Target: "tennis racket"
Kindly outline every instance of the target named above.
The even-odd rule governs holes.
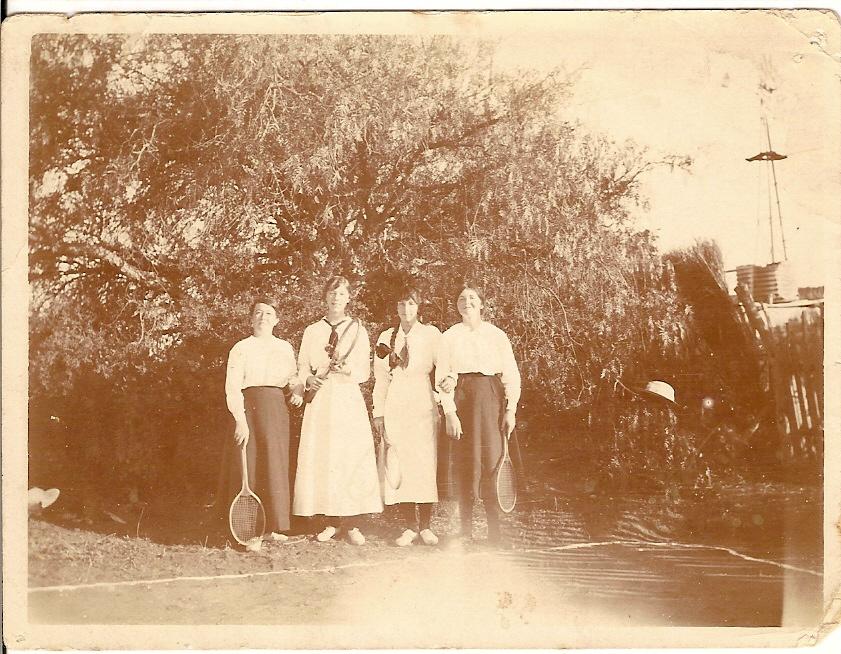
[[[503,445],[503,453],[497,466],[495,477],[495,489],[498,505],[501,511],[507,514],[512,512],[516,504],[517,496],[517,486],[516,473],[509,452],[509,445],[507,436],[502,433]]]
[[[353,350],[357,340],[361,326],[358,320],[353,319],[344,329],[330,357],[330,363],[328,369],[323,373],[316,376],[320,379],[326,379],[334,367],[340,367],[348,358]],[[356,330],[350,346],[343,356],[338,356],[339,347],[350,329],[355,324]],[[305,390],[304,397],[304,403],[308,404],[312,402],[318,390],[310,388]]]
[[[402,482],[402,474],[398,455],[395,447],[385,442],[384,437],[380,444],[379,455],[380,459],[379,463],[383,471],[384,477],[392,489],[398,490]]]
[[[246,444],[242,444],[241,449],[242,475],[242,489],[232,502],[229,512],[229,525],[232,536],[240,545],[246,545],[250,540],[262,536],[265,530],[266,520],[264,508],[260,499],[249,487],[248,472],[246,450]]]

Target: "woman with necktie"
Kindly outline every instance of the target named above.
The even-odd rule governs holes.
[[[359,385],[370,378],[370,345],[367,332],[359,321],[346,315],[346,307],[350,299],[350,283],[343,277],[337,276],[329,279],[323,289],[327,316],[305,328],[298,358],[298,376],[304,382],[311,400],[306,406],[303,418],[293,499],[293,514],[301,516],[324,515],[326,524],[316,537],[319,542],[329,541],[341,531],[346,532],[347,539],[354,545],[364,545],[365,538],[360,529],[360,519],[363,514],[378,513],[383,509],[376,463],[373,438],[367,410]]]
[[[430,527],[433,504],[438,501],[437,480],[437,442],[438,410],[431,375],[441,334],[435,326],[424,324],[417,317],[422,298],[418,288],[405,286],[397,292],[395,299],[399,323],[381,333],[378,340],[374,362],[375,385],[373,391],[374,428],[380,438],[384,438],[389,447],[395,449],[400,466],[400,484],[394,489],[387,476],[382,482],[385,505],[400,505],[402,532],[395,542],[400,547],[411,546],[418,538],[426,545],[436,545],[439,539]]]

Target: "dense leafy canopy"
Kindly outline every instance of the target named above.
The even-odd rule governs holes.
[[[687,166],[687,160],[654,161],[632,144],[620,146],[558,119],[558,108],[573,88],[563,73],[504,72],[494,67],[492,45],[447,37],[146,35],[137,37],[40,35],[33,41],[30,174],[31,368],[32,419],[83,459],[132,477],[136,485],[151,484],[188,452],[193,469],[209,469],[229,426],[222,395],[225,355],[233,342],[247,333],[245,317],[252,295],[264,291],[279,298],[280,334],[297,345],[303,326],[321,314],[320,285],[329,273],[344,273],[358,285],[354,310],[376,329],[395,319],[390,290],[398,280],[411,275],[428,291],[426,319],[445,327],[456,320],[453,302],[464,279],[479,280],[490,297],[487,316],[510,334],[525,377],[524,422],[566,409],[591,406],[620,380],[641,380],[665,369],[676,374],[687,360],[685,306],[678,300],[672,266],[661,258],[649,233],[636,231],[628,213],[638,204],[639,177],[655,165]]]

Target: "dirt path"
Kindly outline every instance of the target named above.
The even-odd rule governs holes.
[[[820,576],[812,572],[739,556],[725,550],[617,542],[573,545],[566,549],[501,552],[487,549],[426,551],[416,548],[397,559],[351,562],[325,568],[249,572],[234,575],[152,582],[141,581],[35,589],[30,594],[30,619],[40,622],[119,624],[376,624],[386,621],[410,642],[452,642],[452,623],[456,615],[460,633],[480,633],[488,629],[507,631],[563,625],[684,625],[729,624],[749,626],[781,624],[786,596],[798,588],[808,598],[820,586]]]
[[[775,502],[767,492],[750,504],[737,495],[727,513],[710,506],[708,519],[695,521],[699,529],[675,529],[686,522],[683,516],[664,523],[661,511],[648,516],[642,509],[649,504],[579,503],[563,498],[542,507],[531,503],[505,523],[514,549],[505,551],[474,543],[458,550],[446,546],[402,549],[393,545],[394,526],[384,520],[369,524],[369,542],[362,548],[342,542],[319,544],[307,538],[286,545],[272,544],[257,554],[186,540],[178,545],[31,520],[29,537],[30,619],[43,624],[195,624],[316,625],[369,625],[372,633],[385,628],[400,635],[402,645],[547,646],[558,626],[740,626],[815,625],[820,615],[821,585],[820,515],[794,494]],[[437,513],[433,526],[441,535],[453,532],[446,511]]]

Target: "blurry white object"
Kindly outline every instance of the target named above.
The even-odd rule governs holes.
[[[122,524],[127,524],[125,520],[115,514],[108,511],[104,511],[104,513],[114,521],[119,523]]]
[[[30,510],[36,509],[43,509],[52,505],[58,498],[60,494],[59,489],[53,488],[45,490],[38,487],[33,487],[28,490],[28,505]]]
[[[675,399],[675,392],[673,387],[669,384],[665,382],[656,380],[648,382],[642,393],[658,397],[664,399],[673,404],[676,404]]]

